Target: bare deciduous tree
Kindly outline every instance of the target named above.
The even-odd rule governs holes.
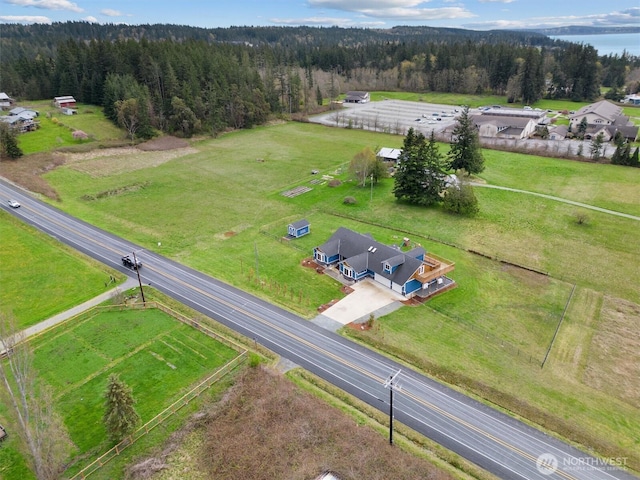
[[[0,351],[6,352],[7,358],[0,362],[0,382],[4,386],[0,391],[11,413],[15,418],[19,437],[21,438],[29,465],[39,480],[53,480],[59,477],[64,468],[64,462],[67,457],[71,443],[62,421],[53,406],[53,398],[49,387],[38,385],[36,372],[33,367],[32,354],[28,344],[25,340],[23,332],[18,332],[13,317],[0,312]]]

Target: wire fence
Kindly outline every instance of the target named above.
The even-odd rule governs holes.
[[[225,376],[245,362],[247,358],[247,351],[243,351],[240,355],[236,357],[201,382],[179,399],[113,447],[103,454],[72,477],[71,480],[84,479],[97,471],[132,445],[192,401]]]

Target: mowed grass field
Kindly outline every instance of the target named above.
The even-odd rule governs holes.
[[[118,272],[81,255],[57,241],[16,219],[3,211],[0,212],[0,277],[2,284],[0,291],[0,311],[13,317],[18,329],[23,329],[79,304],[115,287],[124,280],[124,276]],[[112,276],[117,281],[110,283]]]
[[[193,384],[210,374],[237,356],[237,352],[193,328],[156,309],[136,310],[125,309],[99,312],[82,316],[33,340],[34,364],[40,380],[52,387],[57,411],[61,414],[75,448],[74,457],[78,462],[71,470],[75,471],[111,447],[107,439],[102,419],[104,412],[104,394],[110,374],[116,374],[131,387],[142,423],[147,422],[186,393]],[[15,462],[15,471],[3,471],[3,478],[7,480],[23,478],[19,462]],[[122,478],[122,472],[111,472],[105,478]],[[10,452],[0,454],[11,456]]]

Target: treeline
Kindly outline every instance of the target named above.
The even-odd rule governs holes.
[[[104,106],[108,116],[122,125],[127,119],[136,136],[149,135],[154,128],[186,136],[202,131],[214,133],[229,128],[243,128],[262,123],[273,114],[305,112],[349,89],[423,91],[506,95],[510,102],[532,103],[543,97],[590,101],[598,97],[602,83],[618,95],[624,91],[626,76],[637,64],[639,59],[622,56],[599,57],[592,46],[554,41],[537,33],[500,31],[484,32],[424,27],[398,27],[386,30],[297,27],[236,27],[225,29],[208,29],[170,25],[100,25],[83,22],[71,22],[48,25],[3,25],[0,36],[3,59],[0,90],[22,100],[49,98],[60,95],[74,95],[79,102]]]

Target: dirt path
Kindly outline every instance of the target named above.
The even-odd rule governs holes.
[[[633,220],[640,221],[640,217],[633,215],[615,211],[566,199],[545,194],[496,185],[492,185],[472,182],[471,185],[475,187],[491,188],[496,189],[537,196],[548,199],[581,207],[592,210],[612,215],[628,218]]]

